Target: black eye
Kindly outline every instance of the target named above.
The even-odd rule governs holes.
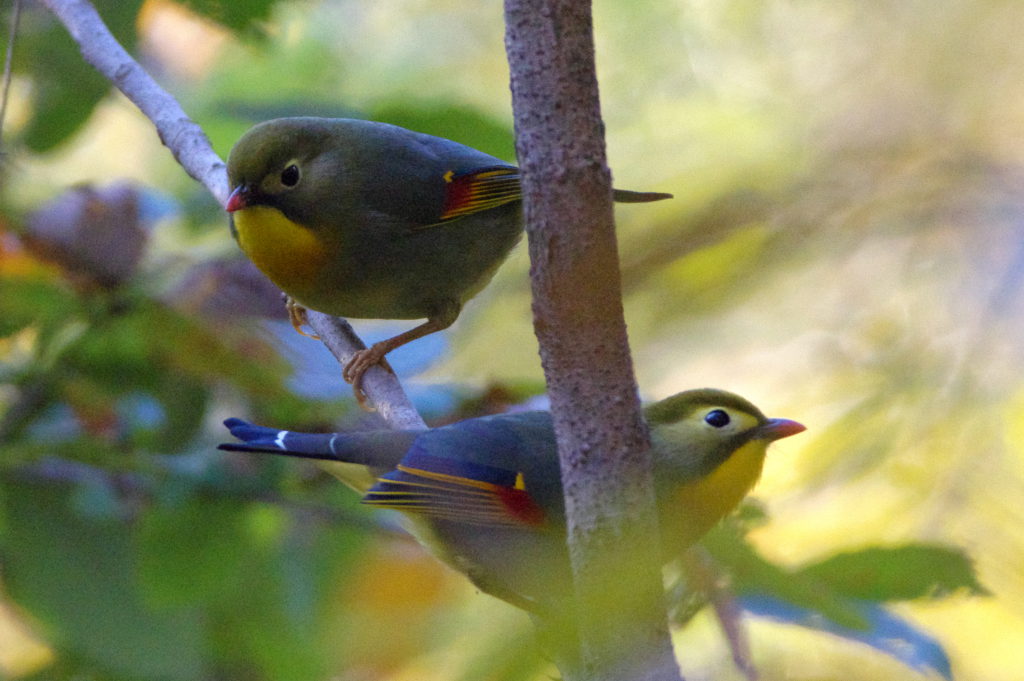
[[[280,178],[282,184],[287,187],[293,187],[298,184],[300,177],[300,172],[297,165],[291,164],[282,171]]]
[[[729,424],[731,420],[729,414],[723,410],[719,409],[715,409],[707,413],[704,418],[705,422],[716,428],[721,428]]]

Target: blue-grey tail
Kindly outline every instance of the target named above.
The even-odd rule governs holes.
[[[237,418],[229,418],[223,422],[234,437],[242,442],[222,444],[217,448],[228,451],[259,452],[311,459],[352,463],[387,469],[395,467],[418,435],[419,431],[370,431],[362,432],[317,434],[275,429],[253,424]]]
[[[321,434],[301,433],[270,428],[250,423],[237,418],[229,418],[223,422],[234,437],[242,441],[238,443],[226,443],[219,445],[218,449],[229,451],[258,452],[322,460],[341,460],[336,450],[337,444],[340,434]]]

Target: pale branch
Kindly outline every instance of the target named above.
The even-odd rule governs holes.
[[[205,186],[222,206],[226,204],[229,192],[225,164],[213,150],[206,135],[198,125],[190,119],[172,95],[162,88],[120,44],[111,33],[91,3],[86,0],[40,0],[64,25],[73,39],[78,45],[84,58],[126,96],[155,126],[162,142],[190,176]]]
[[[402,388],[395,375],[382,367],[375,365],[368,370],[363,378],[363,388],[380,414],[391,427],[398,429],[425,429],[426,425]],[[366,347],[346,320],[311,310],[307,310],[306,315],[309,324],[340,363],[344,366],[358,350]]]
[[[190,119],[172,95],[162,88],[123,47],[110,32],[92,4],[86,0],[41,0],[63,24],[79,47],[84,58],[126,96],[155,126],[162,142],[188,174],[206,187],[222,206],[226,205],[229,192],[225,162],[215,153],[201,127]],[[424,423],[406,395],[396,376],[384,369],[372,368],[365,377],[364,388],[369,400],[393,428],[424,428]],[[342,365],[359,349],[365,347],[345,321],[310,311],[309,322]]]

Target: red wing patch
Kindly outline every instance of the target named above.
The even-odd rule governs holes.
[[[450,171],[445,175],[446,187],[445,198],[440,218],[441,222],[449,221],[467,215],[497,207],[521,199],[521,193],[519,172],[516,167],[498,166],[480,169],[457,175]]]
[[[544,523],[545,513],[523,488],[522,476],[511,471],[474,463],[443,458],[419,453],[406,457],[397,469],[381,477],[363,498],[362,503],[457,522],[489,526],[538,527]]]

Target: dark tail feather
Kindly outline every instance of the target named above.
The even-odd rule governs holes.
[[[308,434],[274,429],[249,423],[237,418],[229,418],[223,422],[234,437],[242,441],[241,443],[226,443],[219,445],[218,450],[269,453],[302,458],[337,461],[341,460],[334,449],[338,434]]]
[[[397,431],[391,430],[344,433],[314,434],[274,429],[249,423],[237,418],[230,418],[223,423],[240,442],[220,444],[218,448],[227,451],[260,452],[301,458],[352,463],[388,470],[395,467],[422,431]]]
[[[643,203],[656,201],[673,198],[673,194],[654,192],[638,192],[627,190],[613,189],[613,198],[615,202],[624,203]]]

